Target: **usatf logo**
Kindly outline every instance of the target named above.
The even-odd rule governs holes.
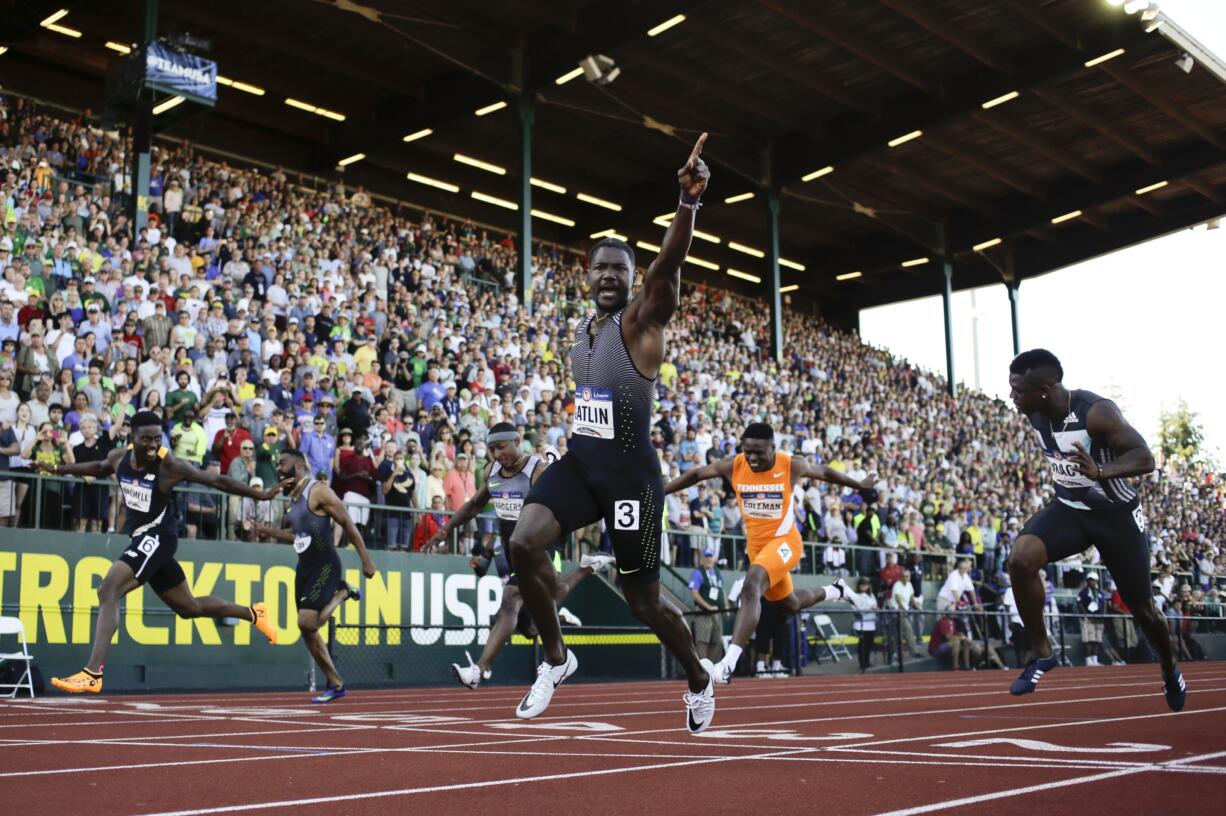
[[[581,390],[581,398],[585,401],[590,401],[592,397],[591,389],[586,387]]]

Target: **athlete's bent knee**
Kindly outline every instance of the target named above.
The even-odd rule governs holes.
[[[105,579],[99,587],[98,592],[99,602],[104,604],[114,602],[119,599],[119,584]]]
[[[1008,568],[1011,575],[1019,575],[1033,574],[1046,565],[1047,561],[1047,554],[1045,545],[1041,539],[1032,535],[1024,535],[1018,538],[1008,560]]]

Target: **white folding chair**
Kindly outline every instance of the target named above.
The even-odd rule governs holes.
[[[841,656],[849,660],[853,657],[842,640],[842,636],[829,615],[818,613],[813,615],[813,621],[817,630],[817,635],[825,644],[834,662],[838,662]]]
[[[11,689],[7,694],[1,693],[0,697],[15,698],[22,687],[28,689],[30,697],[35,697],[31,671],[32,657],[29,653],[25,636],[23,623],[18,617],[0,616],[0,637],[8,635],[16,635],[22,651],[8,653],[0,652],[0,666],[9,661],[25,661],[25,671],[16,684],[0,683],[0,692],[6,689]]]

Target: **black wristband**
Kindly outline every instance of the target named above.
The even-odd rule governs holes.
[[[692,209],[697,209],[701,207],[701,196],[697,197],[698,198],[688,196],[685,192],[680,193],[679,205]]]

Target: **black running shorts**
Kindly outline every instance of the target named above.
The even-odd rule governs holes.
[[[1124,602],[1133,610],[1141,608],[1152,598],[1150,578],[1150,548],[1145,534],[1146,520],[1137,500],[1116,508],[1081,510],[1070,507],[1057,499],[1031,517],[1023,528],[1020,534],[1036,536],[1044,542],[1049,562],[1055,562],[1092,547],[1096,548],[1116,583]]]
[[[582,461],[571,451],[544,471],[525,499],[525,504],[540,504],[549,507],[566,535],[603,519],[610,536],[621,582],[626,585],[645,585],[659,581],[659,554],[664,492],[660,465],[654,454],[629,464],[607,465]]]
[[[156,529],[149,532],[132,536],[128,546],[118,560],[131,568],[139,584],[148,583],[151,588],[159,594],[174,588],[186,580],[185,574],[174,557],[177,550],[177,536],[160,530]]]
[[[295,593],[298,609],[321,611],[336,594],[343,579],[343,569],[338,555],[333,550],[329,557],[304,563],[300,561],[297,567],[295,582]]]

